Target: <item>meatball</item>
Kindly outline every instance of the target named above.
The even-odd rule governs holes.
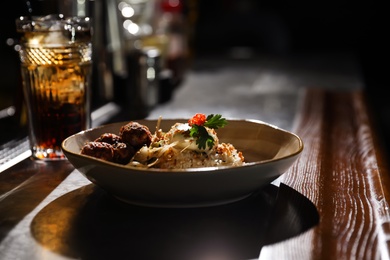
[[[113,162],[114,162],[114,151],[112,145],[102,142],[88,142],[88,143],[84,145],[81,151],[81,155],[82,154],[90,156],[108,161]]]
[[[108,143],[112,145],[114,145],[118,143],[121,143],[122,141],[121,137],[115,134],[111,133],[105,133],[93,141],[98,142],[103,142]]]
[[[114,154],[113,153],[114,160],[116,163],[123,164],[127,164],[130,160],[135,154],[136,152],[133,147],[125,143],[121,142],[122,143],[117,143],[112,145]]]
[[[132,146],[137,150],[144,146],[144,145],[149,146],[152,140],[152,135],[148,127],[137,122],[129,122],[129,123],[125,125],[120,128],[119,135],[122,139],[123,142],[127,143]]]

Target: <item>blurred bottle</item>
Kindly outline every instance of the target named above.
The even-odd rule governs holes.
[[[154,32],[150,35],[142,39],[142,45],[147,47],[152,46],[156,47],[161,51],[162,69],[160,75],[160,102],[162,103],[168,101],[171,97],[172,93],[180,84],[183,80],[188,67],[189,59],[188,36],[188,25],[184,11],[184,7],[183,0],[159,0],[157,2],[155,16]]]
[[[150,61],[154,59],[159,60],[155,56],[149,57],[150,52],[142,45],[142,39],[152,34],[154,30],[155,8],[155,0],[122,0],[112,1],[106,0],[108,12],[107,19],[109,26],[107,31],[108,41],[106,48],[111,55],[111,63],[113,78],[113,82],[114,100],[122,107],[121,119],[137,119],[146,117],[151,109],[157,102],[157,98],[152,98],[151,95],[156,95],[156,76],[151,76],[147,73]],[[149,71],[152,70],[159,71],[159,63],[156,62]]]
[[[123,117],[138,118],[144,118],[156,104],[166,102],[170,100],[174,89],[182,82],[187,65],[187,50],[186,25],[182,10],[182,5],[181,1],[149,0],[118,0],[116,8],[119,15],[119,22],[123,39],[120,43],[111,44],[112,48],[122,49],[123,55],[118,56],[117,61],[124,57],[122,70],[114,70],[114,78],[115,98],[124,109]]]
[[[174,87],[178,86],[184,78],[185,73],[188,68],[189,51],[188,46],[188,24],[185,15],[183,14],[184,10],[183,0],[162,0],[161,4],[162,12],[162,16],[161,18],[166,26],[166,32],[168,36],[168,47],[166,56],[167,66],[173,73],[173,83]]]

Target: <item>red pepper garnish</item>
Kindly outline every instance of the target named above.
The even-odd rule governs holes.
[[[200,126],[204,125],[204,124],[206,121],[206,115],[204,114],[199,113],[195,114],[192,118],[188,120],[189,126],[197,125]]]

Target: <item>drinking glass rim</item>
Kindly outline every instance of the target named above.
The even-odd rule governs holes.
[[[44,32],[67,31],[74,31],[72,30],[81,31],[87,31],[91,29],[92,23],[91,18],[87,16],[65,16],[62,14],[49,14],[51,15],[31,16],[21,16],[16,19],[16,28],[18,32]],[[52,25],[58,25],[53,28]]]

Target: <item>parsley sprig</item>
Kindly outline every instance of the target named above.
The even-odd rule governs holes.
[[[190,136],[196,139],[196,143],[199,149],[206,149],[206,146],[212,147],[214,144],[214,139],[207,131],[206,127],[210,128],[215,129],[221,128],[227,125],[228,121],[219,114],[215,114],[217,115],[212,114],[208,115],[206,119],[204,120],[205,115],[201,114],[196,114],[193,118],[189,120],[190,125],[191,127],[190,132]],[[203,119],[198,118],[204,118]]]

